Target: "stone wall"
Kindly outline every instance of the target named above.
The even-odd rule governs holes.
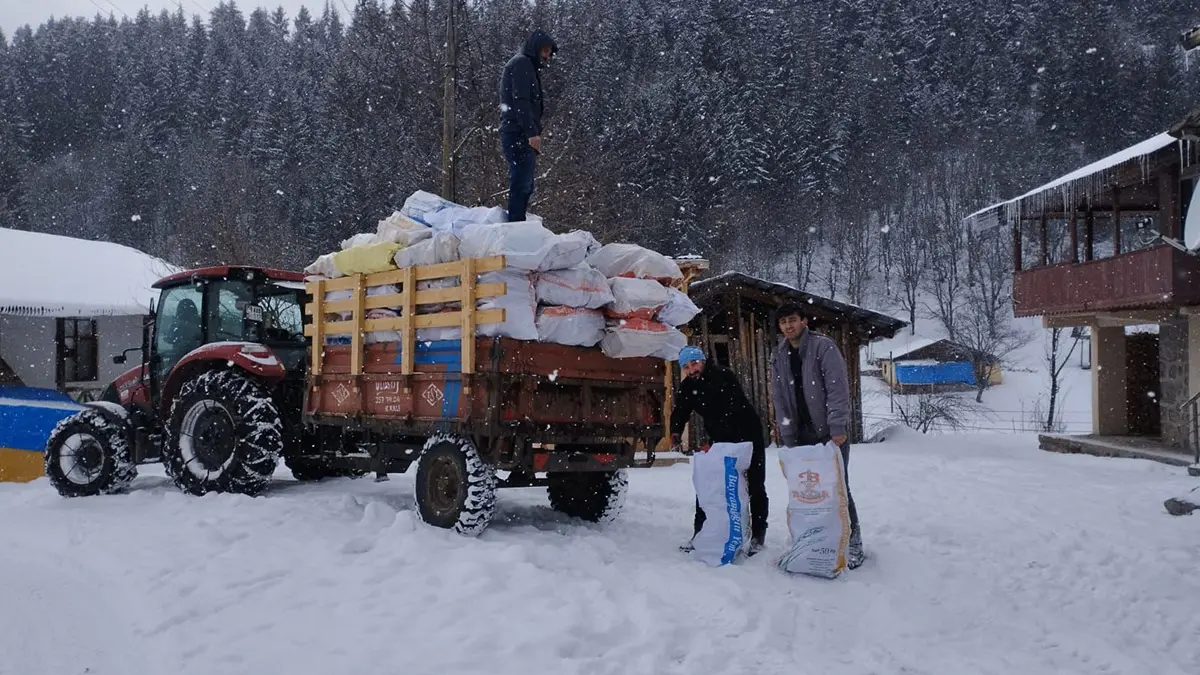
[[[1182,447],[1188,447],[1189,420],[1187,411],[1178,408],[1189,399],[1189,360],[1188,356],[1189,336],[1189,322],[1186,316],[1161,322],[1159,331],[1160,389],[1158,396],[1161,407],[1162,438],[1165,443]]]

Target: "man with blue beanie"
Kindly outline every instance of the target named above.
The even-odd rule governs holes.
[[[707,362],[704,353],[699,347],[690,345],[680,350],[678,362],[684,377],[675,393],[675,401],[670,420],[672,444],[679,447],[682,434],[693,412],[699,414],[703,421],[705,430],[713,443],[724,442],[733,443],[750,442],[754,445],[751,462],[746,475],[750,499],[751,537],[750,556],[758,553],[763,547],[767,527],[768,501],[765,486],[765,449],[764,428],[761,419],[744,392],[737,378],[730,370]],[[693,537],[699,532],[706,517],[697,500]],[[686,551],[691,550],[691,542],[680,548]]]

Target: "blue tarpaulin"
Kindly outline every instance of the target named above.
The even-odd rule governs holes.
[[[917,364],[909,365],[897,364],[895,368],[897,383],[904,385],[925,385],[963,383],[975,386],[976,382],[973,365],[968,362],[948,362],[933,364]]]

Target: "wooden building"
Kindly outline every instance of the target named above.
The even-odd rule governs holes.
[[[778,442],[769,390],[770,362],[772,352],[781,338],[773,318],[774,311],[787,301],[799,302],[811,308],[810,328],[835,340],[847,362],[851,389],[852,415],[851,441],[861,441],[863,434],[861,382],[859,368],[859,348],[875,339],[890,338],[907,326],[906,322],[886,315],[805,292],[783,284],[770,282],[737,272],[728,272],[717,276],[692,282],[689,290],[690,298],[703,310],[689,325],[692,343],[702,347],[710,359],[734,370],[767,427],[769,440]],[[692,433],[688,445],[693,448],[705,441]],[[701,429],[698,418],[694,418],[690,429]]]
[[[1149,457],[1179,464],[1200,461],[1196,402],[1200,387],[1200,325],[1200,112],[1198,108],[1165,132],[1077,170],[1015,198],[984,208],[965,219],[975,237],[1010,236],[1014,261],[1013,306],[1017,317],[1041,316],[1046,327],[1089,327],[1093,383],[1093,434],[1083,437],[1042,436],[1044,449]],[[1151,337],[1128,338],[1126,327],[1155,326]],[[1158,408],[1156,414],[1145,411],[1147,401]]]

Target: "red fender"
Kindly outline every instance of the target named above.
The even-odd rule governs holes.
[[[148,376],[148,367],[139,365],[126,371],[113,380],[112,385],[116,391],[120,405],[127,408],[135,405],[142,408],[148,408],[150,404],[150,396]]]
[[[286,370],[271,349],[258,343],[246,342],[217,342],[202,346],[188,353],[172,370],[163,385],[160,406],[161,419],[165,420],[170,413],[170,407],[183,382],[196,372],[209,369],[216,365],[241,370],[272,385],[286,377]]]

